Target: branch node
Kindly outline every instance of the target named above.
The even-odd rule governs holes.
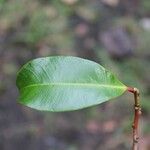
[[[136,138],[135,140],[134,138],[134,143],[138,143],[138,139],[140,138]]]
[[[136,109],[134,110],[139,110],[139,107],[137,106],[133,107]]]

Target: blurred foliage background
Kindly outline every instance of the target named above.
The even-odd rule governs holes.
[[[150,127],[149,123],[150,117],[150,50],[150,0],[91,0],[29,0],[0,0],[0,150],[129,150],[131,147],[132,139],[131,134],[132,130],[131,128],[133,117],[133,95],[126,93],[121,97],[111,102],[105,103],[101,105],[78,111],[62,113],[39,112],[20,105],[16,103],[18,95],[18,92],[15,83],[17,72],[22,65],[33,58],[55,55],[72,55],[93,60],[99,63],[116,74],[120,80],[127,85],[139,88],[141,92],[141,101],[143,114],[140,123],[141,141],[140,145],[142,150],[150,150]]]

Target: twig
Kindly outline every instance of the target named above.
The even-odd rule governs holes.
[[[138,130],[139,122],[139,118],[141,114],[141,109],[139,101],[140,100],[139,97],[140,99],[140,94],[138,89],[136,88],[130,88],[129,86],[128,91],[134,94],[135,105],[134,106],[135,111],[134,112],[134,121],[132,126],[133,130],[133,143],[132,150],[139,150],[139,137]]]

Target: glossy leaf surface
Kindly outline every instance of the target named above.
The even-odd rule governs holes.
[[[98,64],[92,61],[87,60],[76,57],[64,56],[55,56],[53,57],[39,58],[31,61],[26,64],[22,67],[18,73],[17,78],[17,84],[20,93],[19,102],[25,105],[39,110],[50,111],[64,111],[75,110],[99,104],[121,95],[126,91],[127,87],[118,80],[112,73],[108,71]]]

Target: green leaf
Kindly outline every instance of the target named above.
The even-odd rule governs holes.
[[[40,58],[30,61],[22,67],[18,73],[17,78],[17,84],[20,93],[19,102],[25,105],[39,110],[50,111],[65,111],[81,109],[90,106],[99,104],[121,95],[126,91],[127,87],[123,84],[110,72],[98,64],[94,62],[76,57],[64,56],[56,56],[52,57]]]

